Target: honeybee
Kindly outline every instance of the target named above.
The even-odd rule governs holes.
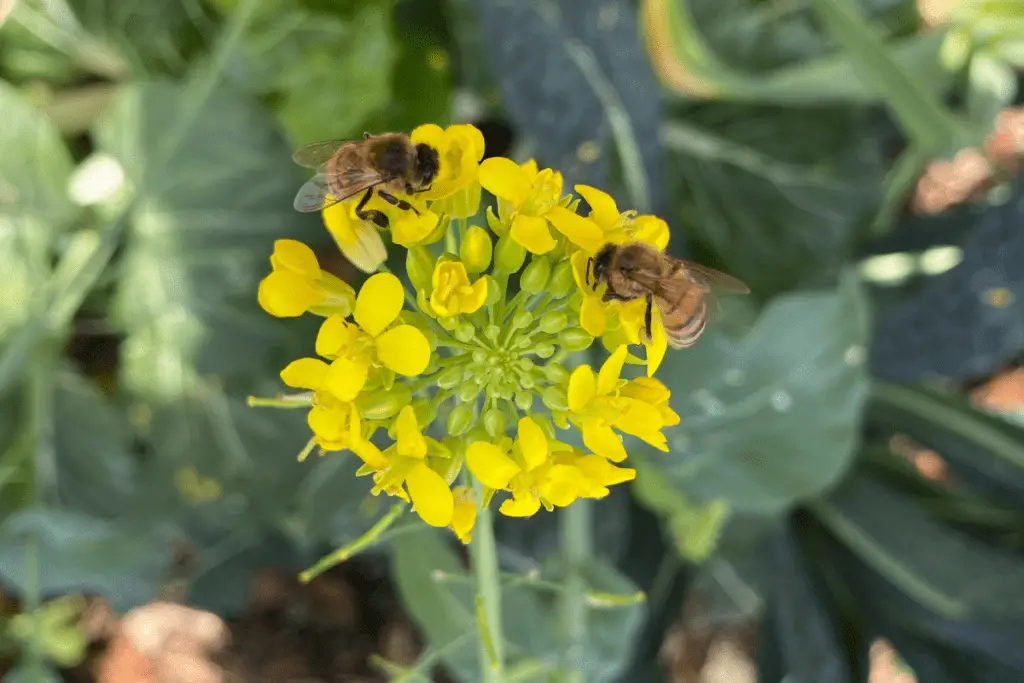
[[[404,193],[409,195],[429,189],[439,169],[439,155],[436,149],[424,143],[414,144],[407,135],[398,133],[375,135],[365,132],[363,138],[356,140],[331,140],[307,144],[293,153],[293,160],[303,167],[316,169],[316,174],[301,187],[294,201],[294,209],[303,212],[318,211],[363,192],[355,212],[360,219],[372,221],[381,228],[388,227],[388,219],[381,211],[365,208],[373,193],[402,210],[419,211],[408,202],[397,197],[393,193]]]
[[[708,315],[708,305],[714,291],[742,294],[750,292],[746,284],[731,276],[711,268],[686,260],[673,257],[647,244],[638,242],[626,245],[606,244],[587,263],[586,281],[595,291],[601,282],[608,284],[603,301],[619,300],[624,302],[642,298],[646,300],[644,331],[647,339],[651,340],[652,308],[655,304],[662,315],[668,344],[674,348],[685,348],[693,345],[704,331]]]

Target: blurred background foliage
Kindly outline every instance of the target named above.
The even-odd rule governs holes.
[[[997,0],[184,0],[0,0],[0,586],[0,666],[6,681],[56,681],[86,655],[79,596],[100,596],[118,613],[167,595],[233,620],[251,607],[253,581],[272,567],[291,575],[358,536],[387,511],[343,456],[295,462],[307,432],[299,412],[250,410],[245,396],[275,394],[278,369],[313,346],[312,321],[274,321],[257,308],[255,292],[275,238],[295,237],[315,246],[329,269],[355,279],[316,217],[295,213],[290,202],[304,175],[289,161],[292,148],[309,141],[466,120],[482,128],[489,156],[534,157],[577,181],[610,188],[620,205],[663,215],[673,227],[672,252],[727,270],[751,284],[750,302],[731,303],[694,349],[669,355],[662,373],[682,420],[665,455],[631,442],[637,482],[592,507],[593,529],[578,529],[591,605],[584,625],[566,629],[551,597],[566,569],[554,514],[500,522],[499,551],[507,573],[505,628],[512,681],[552,681],[564,646],[582,648],[588,682],[694,681],[718,643],[741,644],[760,682],[841,683],[867,680],[873,647],[884,638],[921,682],[1024,681],[1024,419],[986,391],[1020,363],[1024,349],[1024,181],[1015,178],[1024,140],[1019,71],[1024,65],[1024,4]],[[449,539],[400,523],[349,579],[352,586],[385,585],[420,635],[407,662],[373,656],[376,678],[473,680],[479,654],[469,575]]]

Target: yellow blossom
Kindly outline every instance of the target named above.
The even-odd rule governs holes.
[[[472,490],[465,486],[456,486],[453,492],[455,502],[451,526],[452,530],[462,543],[466,544],[470,543],[472,530],[476,521],[477,509]]]
[[[453,523],[455,511],[455,498],[445,479],[428,465],[428,455],[433,448],[437,452],[437,442],[423,435],[412,407],[406,405],[399,414],[395,423],[396,438],[394,443],[382,452],[367,437],[352,444],[351,449],[367,463],[360,473],[372,472],[375,485],[373,491],[375,495],[383,492],[411,501],[414,510],[427,524],[437,527],[446,527]],[[462,509],[459,520],[460,525],[464,525],[466,512]]]
[[[351,286],[335,276],[320,269],[316,256],[308,246],[295,240],[282,239],[275,241],[273,254],[270,259],[272,270],[259,284],[258,300],[262,308],[275,317],[297,317],[308,311],[320,315],[350,315],[356,294]]]
[[[510,227],[511,238],[533,254],[544,254],[554,249],[557,243],[547,227],[552,226],[572,243],[592,253],[602,246],[602,232],[593,222],[574,213],[560,204],[563,181],[560,173],[551,169],[537,170],[536,163],[531,160],[521,165],[501,156],[484,160],[480,166],[480,181],[483,187],[504,202],[498,203],[502,221]]]
[[[439,169],[429,188],[417,195],[433,203],[431,208],[451,218],[468,218],[478,213],[481,196],[481,188],[479,180],[479,165],[484,153],[484,139],[482,133],[475,127],[469,124],[455,124],[444,129],[434,124],[425,124],[414,129],[410,137],[414,143],[425,143],[439,151]]]
[[[327,385],[330,369],[327,363],[315,358],[301,358],[292,362],[280,372],[281,380],[288,386],[313,391],[310,411],[307,416],[307,422],[318,445],[325,451],[347,450],[352,442],[354,433],[357,437],[360,429],[360,418],[354,403],[340,399],[330,391]]]
[[[432,291],[429,301],[431,307],[438,316],[447,317],[476,312],[484,303],[487,296],[487,280],[481,277],[471,284],[464,264],[458,261],[439,261],[435,267],[432,278]]]
[[[378,227],[371,221],[361,219],[355,215],[355,209],[362,196],[361,194],[347,200],[333,204],[323,209],[321,213],[324,224],[345,257],[362,272],[374,273],[386,259],[387,252]]]
[[[353,400],[365,384],[372,369],[386,367],[402,376],[414,376],[424,372],[430,360],[430,345],[424,334],[413,325],[403,324],[392,326],[398,319],[403,306],[404,294],[401,282],[391,273],[379,273],[367,279],[357,296],[353,315],[355,322],[350,324],[341,316],[333,316],[324,321],[317,336],[316,347],[318,355],[333,359],[325,384],[326,389],[341,400]]]
[[[668,245],[670,233],[667,223],[660,218],[650,215],[637,215],[636,211],[619,212],[614,199],[606,193],[596,188],[585,185],[575,185],[574,189],[583,197],[591,208],[591,212],[588,217],[599,227],[603,235],[605,243],[623,244],[638,241],[649,244],[663,251]]]

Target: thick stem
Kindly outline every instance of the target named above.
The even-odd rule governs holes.
[[[561,545],[566,572],[565,589],[562,598],[563,631],[566,643],[563,665],[568,683],[582,683],[586,680],[584,669],[586,639],[587,599],[587,587],[583,572],[592,552],[591,519],[591,502],[580,498],[562,510],[561,515]]]
[[[501,586],[492,516],[489,507],[481,507],[477,515],[470,544],[471,562],[477,589],[476,598],[478,622],[480,633],[480,654],[482,679],[483,683],[502,683],[504,675],[503,639],[501,621]],[[484,487],[474,478],[473,485],[477,501],[481,500]]]

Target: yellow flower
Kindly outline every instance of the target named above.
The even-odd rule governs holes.
[[[262,308],[272,315],[278,317],[297,317],[308,311],[323,316],[335,314],[346,316],[351,313],[355,296],[353,288],[335,276],[320,269],[316,256],[308,246],[295,240],[282,239],[275,241],[273,254],[270,259],[272,270],[260,283],[258,289],[258,300]]]
[[[458,261],[439,261],[435,267],[432,278],[432,292],[429,300],[431,308],[438,316],[447,317],[473,313],[483,305],[487,296],[487,280],[481,277],[471,284],[464,264]]]
[[[499,208],[503,222],[509,226],[512,239],[534,254],[544,254],[554,249],[557,243],[549,231],[549,224],[574,244],[592,253],[597,251],[603,243],[601,230],[594,222],[580,216],[560,205],[563,181],[560,173],[551,169],[537,170],[536,164],[532,160],[520,165],[506,158],[495,157],[483,161],[480,167],[480,181],[483,187],[500,199]]]
[[[360,418],[354,403],[340,399],[330,391],[327,385],[331,369],[325,362],[314,358],[301,358],[292,362],[280,372],[280,377],[287,386],[313,391],[312,407],[307,416],[307,422],[319,447],[326,451],[346,450],[359,435],[360,425]]]
[[[477,509],[472,490],[465,486],[458,486],[453,489],[453,494],[455,502],[453,516],[450,526],[455,534],[463,544],[468,544],[471,539],[471,535],[476,519]]]
[[[481,196],[479,177],[479,165],[484,153],[484,139],[482,133],[475,127],[469,124],[456,124],[442,130],[438,125],[427,124],[415,128],[410,137],[413,143],[425,143],[435,148],[439,155],[439,170],[429,189],[416,194],[424,199],[433,202],[432,209],[451,218],[468,218],[478,213]]]
[[[355,214],[355,208],[363,195],[359,194],[352,198],[324,208],[321,213],[325,226],[346,258],[361,271],[367,273],[374,273],[386,259],[387,255],[386,249],[378,228],[373,222],[360,219]]]
[[[385,366],[399,375],[414,376],[424,372],[430,360],[430,345],[424,334],[413,325],[401,324],[392,327],[402,310],[404,299],[403,287],[398,278],[391,273],[381,273],[372,276],[364,283],[356,299],[353,316],[356,323],[349,323],[341,316],[332,316],[323,322],[316,340],[317,355],[333,359],[324,386],[336,397],[345,401],[353,400],[366,383],[371,370]]]
[[[668,245],[670,233],[667,223],[658,217],[650,215],[637,215],[636,211],[628,211],[620,213],[613,198],[601,190],[585,185],[575,185],[574,189],[583,197],[591,208],[588,218],[598,225],[602,232],[605,243],[621,244],[637,241],[649,244],[663,251]]]
[[[396,441],[382,453],[367,437],[352,444],[351,449],[367,464],[359,473],[374,472],[374,495],[385,492],[411,502],[414,510],[427,524],[436,527],[446,527],[453,523],[455,512],[455,498],[445,479],[428,465],[427,457],[431,450],[438,451],[437,442],[423,435],[412,407],[406,405],[399,414],[395,423]],[[466,520],[466,512],[461,510],[458,522],[464,529]]]

